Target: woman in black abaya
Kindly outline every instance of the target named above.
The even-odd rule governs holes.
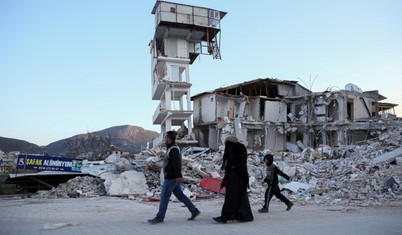
[[[246,147],[242,144],[233,136],[229,136],[225,142],[225,151],[224,153],[222,169],[225,169],[225,176],[220,187],[226,187],[226,192],[224,204],[222,209],[221,216],[213,218],[216,222],[223,223],[232,220],[236,220],[240,222],[244,222],[253,221],[253,216],[248,198],[248,194],[247,191],[249,179],[247,169],[247,152]]]

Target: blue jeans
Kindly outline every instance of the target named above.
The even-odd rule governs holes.
[[[193,204],[187,196],[185,196],[181,189],[181,184],[176,182],[176,179],[165,179],[162,187],[159,211],[156,215],[158,219],[162,221],[164,220],[168,205],[169,201],[169,199],[172,193],[175,195],[178,200],[185,204],[185,205],[189,210],[192,214],[196,213],[198,210]]]

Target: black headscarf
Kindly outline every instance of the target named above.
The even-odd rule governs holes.
[[[267,162],[267,166],[271,166],[273,163],[273,155],[272,154],[268,154],[264,156],[264,160],[265,160],[269,161]]]

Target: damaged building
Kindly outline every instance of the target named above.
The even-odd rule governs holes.
[[[286,150],[297,152],[307,147],[316,147],[320,145],[336,146],[354,144],[376,137],[389,128],[401,125],[396,121],[391,120],[396,116],[388,113],[398,104],[384,103],[379,102],[387,98],[375,91],[362,91],[355,85],[349,84],[342,90],[318,92],[312,92],[295,81],[290,81],[267,78],[255,80],[217,89],[210,92],[206,92],[193,96],[194,114],[193,120],[195,128],[194,132],[201,146],[207,146],[213,149],[222,149],[224,141],[228,135],[234,135],[250,149],[255,150],[269,149],[277,151]]]
[[[191,87],[189,67],[199,55],[210,55],[215,59],[221,59],[220,48],[220,43],[221,19],[228,13],[208,8],[163,1],[156,1],[155,5],[151,13],[155,15],[155,31],[154,36],[150,43],[151,63],[152,99],[160,101],[153,115],[153,125],[161,125],[161,133],[171,130],[175,127],[179,127],[182,131],[186,129],[186,134],[191,135],[192,131],[192,117],[193,111],[191,105]],[[157,146],[161,142],[164,134],[160,134],[157,138],[153,140],[153,146]]]

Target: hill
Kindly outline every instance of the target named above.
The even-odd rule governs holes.
[[[44,150],[36,144],[30,143],[26,141],[17,139],[2,137],[0,137],[0,150],[1,150],[7,153],[10,152],[14,151],[18,151],[22,153],[26,153],[37,154],[43,153]]]
[[[140,150],[142,146],[146,146],[147,142],[151,142],[158,134],[156,132],[147,130],[141,127],[129,125],[125,125],[121,126],[117,126],[108,128],[100,131],[78,135],[51,143],[43,148],[47,153],[51,155],[64,156],[73,157],[85,152],[94,152],[97,154],[109,151],[111,146],[111,145],[116,149],[125,151],[136,152]]]

